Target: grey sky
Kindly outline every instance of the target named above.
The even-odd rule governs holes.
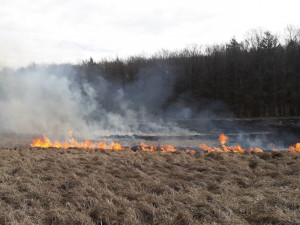
[[[97,0],[66,0],[62,1],[54,0],[0,0],[0,47],[1,51],[0,66],[22,66],[34,62],[40,63],[65,62],[77,62],[92,57],[99,61],[102,57],[113,57],[117,56],[124,57],[144,53],[152,54],[163,48],[172,50],[183,48],[191,44],[211,44],[224,42],[235,36],[239,39],[243,38],[247,31],[254,28],[264,28],[276,33],[282,32],[287,25],[300,25],[300,0],[294,0],[225,0],[188,0],[182,1],[160,0],[145,1],[139,0]]]

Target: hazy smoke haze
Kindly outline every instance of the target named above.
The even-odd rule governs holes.
[[[57,136],[65,136],[68,130],[73,129],[80,136],[90,138],[97,135],[118,134],[181,133],[187,131],[175,127],[163,119],[167,116],[183,114],[190,110],[180,106],[166,105],[168,99],[171,95],[175,76],[171,76],[172,70],[166,66],[158,66],[140,71],[137,81],[124,85],[116,81],[108,81],[102,76],[96,76],[91,83],[77,71],[75,66],[67,65],[33,66],[9,72],[1,76],[0,87],[0,104],[1,108],[0,115],[0,132],[5,133],[30,134],[47,134]]]

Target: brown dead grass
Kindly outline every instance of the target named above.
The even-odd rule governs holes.
[[[0,224],[124,224],[265,224],[300,224],[300,155],[287,152],[273,153],[206,153],[201,152],[193,153],[177,152],[173,153],[90,150],[71,149],[67,150],[55,149],[2,148],[0,160]]]

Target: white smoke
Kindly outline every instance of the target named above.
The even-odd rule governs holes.
[[[83,118],[88,115],[90,111],[94,109],[92,104],[85,104],[84,100],[80,92],[73,87],[69,78],[70,68],[61,67],[61,71],[51,72],[45,66],[28,70],[21,70],[2,76],[0,84],[1,91],[0,104],[0,122],[1,126],[0,131],[2,132],[22,134],[43,134],[58,135],[67,134],[68,129],[75,129],[81,132],[85,132],[89,129]]]
[[[180,129],[164,121],[161,116],[164,112],[162,110],[167,98],[172,94],[173,78],[167,73],[163,74],[156,69],[152,69],[140,72],[139,79],[133,83],[123,86],[118,82],[108,81],[101,76],[97,75],[93,82],[89,82],[85,79],[79,79],[78,73],[75,66],[67,65],[38,66],[34,65],[29,67],[9,72],[1,76],[0,85],[0,133],[30,134],[35,135],[46,134],[50,136],[58,136],[62,137],[67,135],[70,129],[76,131],[76,134],[86,138],[91,138],[103,135],[114,134],[169,133],[183,133],[187,130]]]

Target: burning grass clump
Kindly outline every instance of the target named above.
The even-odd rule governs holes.
[[[1,171],[0,178],[0,224],[180,224],[300,224],[300,156],[287,152],[254,152],[250,153],[212,152],[207,153],[201,152],[135,152],[127,150],[122,151],[102,150],[21,148],[14,149],[2,148],[0,162]]]

